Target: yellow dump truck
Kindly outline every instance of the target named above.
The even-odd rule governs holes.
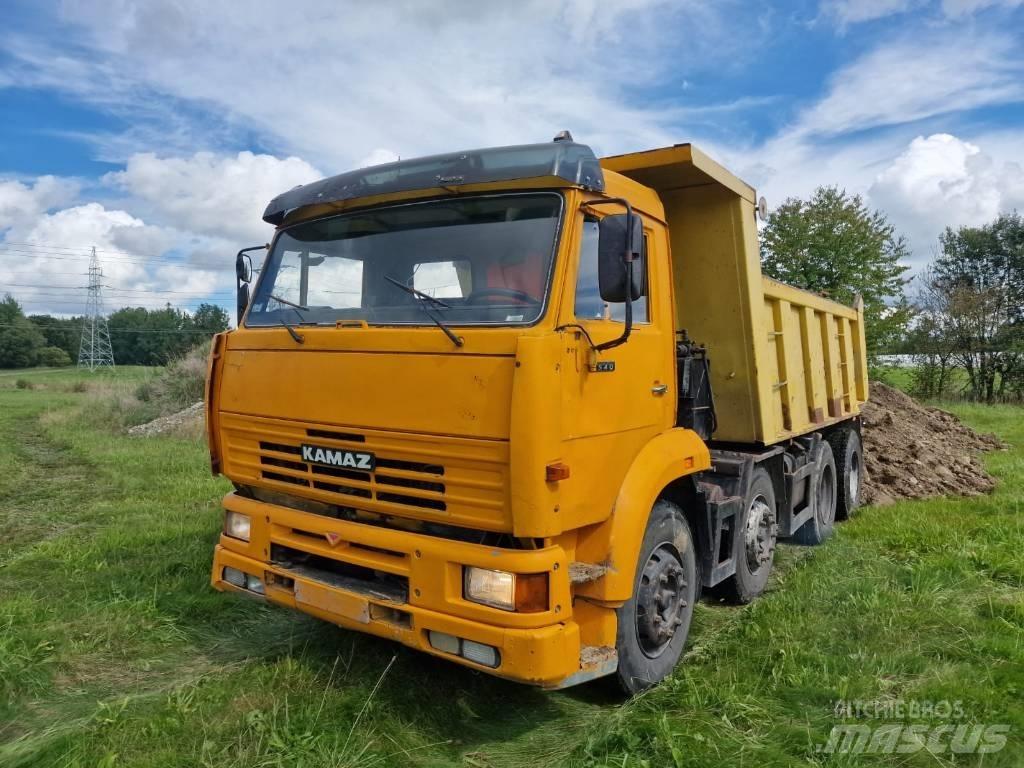
[[[248,248],[237,255],[239,327],[215,337],[209,362],[206,403],[212,469],[233,481],[211,573],[214,588],[247,594],[512,680],[558,689],[611,674],[630,693],[668,676],[684,651],[694,604],[706,588],[744,603],[765,590],[778,537],[818,545],[858,504],[862,472],[859,407],[867,397],[863,312],[764,278],[760,272],[754,190],[689,144],[602,159],[564,132],[554,142],[451,153],[361,169],[290,190],[271,201],[263,217],[277,229],[255,281]]]

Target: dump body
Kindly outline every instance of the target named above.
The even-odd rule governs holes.
[[[602,166],[656,190],[662,201],[669,232],[677,331],[685,330],[691,339],[707,347],[718,419],[714,440],[719,442],[773,444],[855,416],[867,396],[867,369],[862,306],[854,309],[762,276],[756,226],[754,190],[689,144],[602,159]]]

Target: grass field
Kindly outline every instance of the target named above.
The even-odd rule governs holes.
[[[552,694],[510,684],[295,614],[210,590],[209,561],[221,521],[218,502],[228,483],[210,476],[204,445],[172,438],[128,439],[114,429],[92,390],[130,386],[149,373],[130,369],[97,378],[70,371],[0,374],[0,766],[465,766],[856,766],[1024,766],[1024,408],[955,406],[972,426],[1001,434],[1014,447],[987,460],[1002,482],[991,498],[932,500],[864,510],[818,550],[781,547],[778,574],[768,594],[745,609],[704,603],[698,607],[686,661],[666,683],[628,703],[619,703],[602,684]],[[884,722],[929,725],[1009,725],[1005,748],[987,755],[921,751],[899,754],[832,754],[818,749],[838,722],[835,701],[957,703],[956,718],[891,710]]]

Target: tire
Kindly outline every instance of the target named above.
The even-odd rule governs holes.
[[[690,528],[680,507],[666,500],[659,500],[652,509],[642,543],[635,577],[633,597],[617,610],[617,633],[616,648],[618,655],[617,683],[626,694],[635,694],[661,681],[673,671],[685,647],[697,594],[698,565],[694,542]]]
[[[829,443],[832,449],[837,469],[837,497],[835,519],[839,521],[849,520],[860,506],[864,475],[863,450],[860,435],[853,427],[838,429],[829,436]]]
[[[776,497],[770,475],[763,466],[756,466],[744,502],[742,518],[738,523],[741,531],[740,547],[736,554],[736,573],[722,584],[722,595],[731,601],[746,605],[764,592],[772,570],[778,530]]]
[[[833,531],[836,513],[837,483],[836,467],[831,446],[828,441],[822,441],[813,490],[815,510],[811,518],[798,529],[792,539],[797,543],[809,546],[819,545],[829,538]]]

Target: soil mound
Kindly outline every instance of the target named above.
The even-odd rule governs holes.
[[[866,474],[863,503],[879,505],[889,504],[900,498],[921,498],[945,495],[971,496],[989,492],[995,485],[995,479],[985,471],[979,459],[980,452],[1000,449],[1005,446],[996,435],[977,433],[948,412],[920,404],[902,391],[878,382],[872,382],[869,402],[862,407],[863,434]]]
[[[152,436],[166,434],[172,434],[182,436],[189,436],[201,433],[204,425],[204,403],[200,401],[179,412],[159,417],[149,422],[128,428],[128,434],[134,436]]]

